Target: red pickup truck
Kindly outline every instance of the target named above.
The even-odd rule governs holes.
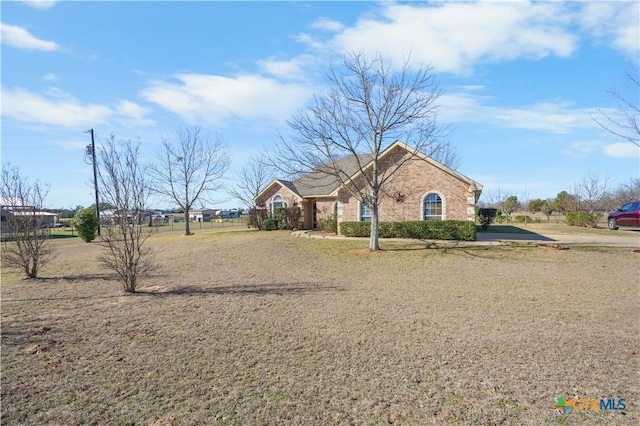
[[[608,214],[608,225],[609,229],[614,230],[621,226],[640,227],[640,201],[634,201],[625,204],[617,210]]]

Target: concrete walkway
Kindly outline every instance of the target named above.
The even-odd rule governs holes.
[[[476,245],[498,245],[502,242],[548,243],[552,244],[573,245],[603,246],[612,247],[627,247],[640,249],[640,232],[634,231],[626,231],[628,235],[575,234],[551,234],[529,233],[493,233],[477,232],[477,241],[473,242],[469,242],[465,241],[460,243]],[[331,234],[315,231],[302,230],[292,232],[292,236],[319,239],[335,239],[368,240],[368,238],[339,236]],[[442,240],[428,240],[443,243],[458,243],[458,242]],[[381,241],[412,241],[401,239],[381,239]]]

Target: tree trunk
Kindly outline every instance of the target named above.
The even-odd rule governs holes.
[[[371,227],[369,247],[369,251],[380,251],[379,240],[379,228],[378,207],[377,202],[374,202],[372,208],[371,223]]]
[[[189,209],[186,209],[185,207],[184,212],[185,227],[185,231],[184,235],[186,236],[191,235],[189,223]]]

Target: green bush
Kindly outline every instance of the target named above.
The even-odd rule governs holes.
[[[588,227],[595,228],[601,219],[603,215],[602,214],[583,212],[566,212],[566,223],[571,226],[575,226]]]
[[[334,213],[323,219],[319,219],[319,228],[322,230],[337,233],[337,215]]]
[[[495,220],[497,213],[497,209],[493,208],[480,208],[477,212],[478,219],[483,230],[487,230],[490,224]]]
[[[274,219],[267,219],[262,222],[262,227],[261,229],[269,231],[278,229],[278,224],[276,220]]]
[[[81,239],[87,242],[91,242],[96,238],[99,224],[94,208],[87,208],[77,212],[72,220],[72,225],[76,230]]]
[[[273,211],[278,225],[278,229],[293,230],[298,228],[298,223],[301,216],[301,209],[296,206],[291,207],[287,207],[277,208]]]
[[[378,229],[380,238],[398,238],[421,239],[451,240],[472,241],[476,241],[476,230],[475,223],[471,221],[446,220],[442,221],[418,221],[396,222],[381,222]],[[348,237],[370,237],[370,222],[342,222],[340,225],[341,234]]]
[[[268,217],[268,213],[266,209],[260,208],[252,208],[249,213],[249,217],[251,222],[250,226],[258,229],[262,229],[263,223]]]
[[[533,222],[533,220],[531,216],[525,215],[516,215],[513,220],[515,224],[516,223],[529,223]]]

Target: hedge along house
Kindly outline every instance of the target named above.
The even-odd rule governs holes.
[[[475,207],[482,190],[482,185],[425,155],[416,152],[400,141],[396,141],[381,153],[378,164],[385,170],[389,168],[398,168],[382,188],[382,194],[379,206],[379,222],[427,220],[475,220]],[[267,209],[271,218],[274,210],[279,207],[299,206],[302,211],[299,229],[316,229],[321,221],[335,214],[338,222],[361,221],[369,221],[371,217],[370,209],[352,195],[345,183],[357,187],[362,184],[361,173],[370,170],[372,164],[370,155],[352,155],[341,160],[336,163],[341,171],[341,179],[321,172],[313,172],[293,181],[274,179],[255,199],[256,206]]]

